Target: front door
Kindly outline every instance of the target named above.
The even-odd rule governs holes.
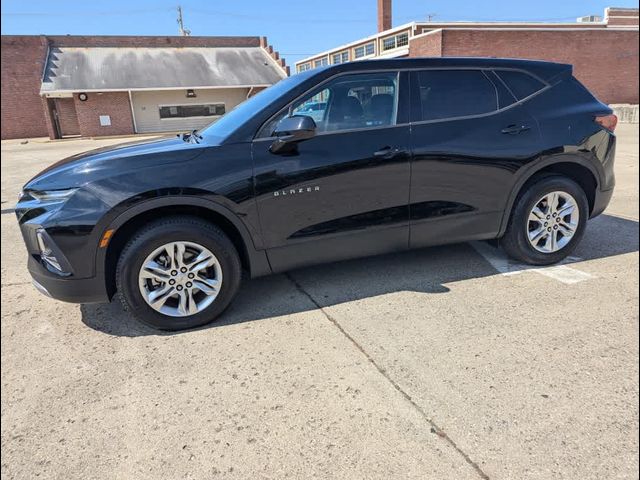
[[[279,271],[304,265],[404,249],[408,248],[408,206],[410,177],[409,152],[410,133],[406,120],[409,113],[399,106],[403,103],[401,85],[408,82],[397,72],[347,74],[334,77],[306,94],[268,122],[253,143],[255,189],[263,237],[272,268]],[[288,113],[311,116],[317,125],[316,136],[298,144],[294,152],[276,154],[269,152],[274,126]]]

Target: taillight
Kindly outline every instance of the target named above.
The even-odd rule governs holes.
[[[594,121],[604,128],[612,132],[614,132],[617,126],[618,122],[618,117],[614,114],[603,116],[599,116],[595,117]]]

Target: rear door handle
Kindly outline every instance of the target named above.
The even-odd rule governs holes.
[[[377,158],[391,159],[399,155],[403,155],[407,153],[407,151],[396,147],[386,146],[373,153],[373,156]]]
[[[530,130],[530,127],[526,125],[518,125],[512,124],[501,130],[501,133],[504,134],[516,135],[526,131]]]

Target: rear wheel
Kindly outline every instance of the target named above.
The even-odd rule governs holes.
[[[580,186],[568,178],[559,176],[546,176],[530,185],[517,199],[506,231],[501,243],[506,252],[515,259],[534,265],[546,265],[555,263],[563,259],[573,251],[583,236],[589,213],[588,201],[585,193]]]
[[[234,246],[222,231],[212,224],[196,218],[183,218],[175,217],[152,223],[136,234],[126,245],[119,259],[116,275],[118,292],[126,308],[139,320],[153,327],[165,330],[177,330],[197,327],[212,321],[228,306],[238,290],[241,276],[240,260]]]

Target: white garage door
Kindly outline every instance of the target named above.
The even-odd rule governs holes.
[[[146,91],[131,92],[132,104],[136,125],[137,133],[188,131],[204,127],[246,99],[249,90],[245,88],[237,88],[235,89],[200,89],[194,90],[195,96],[187,96],[187,90]]]

